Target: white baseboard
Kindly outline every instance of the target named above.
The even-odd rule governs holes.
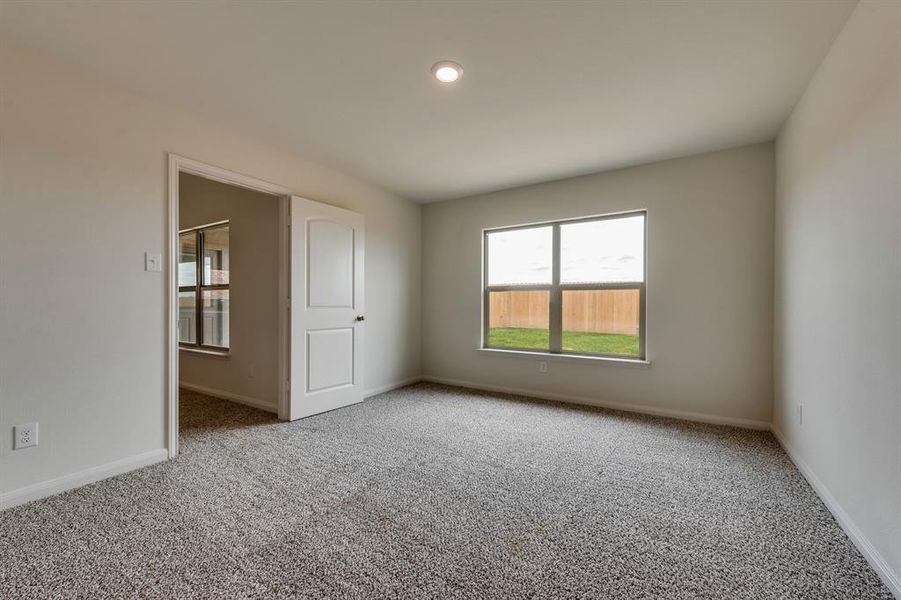
[[[533,389],[522,389],[425,375],[420,380],[448,385],[480,390],[513,394],[522,396],[617,410],[719,425],[726,425],[749,429],[762,430],[769,430],[771,425],[767,422],[670,409],[649,406],[605,401],[588,397],[537,391]]]
[[[396,382],[376,387],[365,391],[363,396],[367,398],[416,383],[423,379],[419,376],[415,376]]]
[[[131,471],[143,467],[166,460],[168,456],[168,452],[165,448],[154,450],[101,465],[21,488],[0,495],[0,510],[8,508],[53,495]]]
[[[273,413],[278,413],[278,408],[276,404],[255,398],[213,388],[193,384],[185,382],[179,382],[179,388],[235,402]]]
[[[771,431],[795,465],[819,496],[849,538],[894,595],[901,600],[901,576],[895,572],[881,554],[873,545],[842,507],[838,501],[801,456],[786,440],[783,434],[773,425]]]

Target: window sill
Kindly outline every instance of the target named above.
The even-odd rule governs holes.
[[[476,348],[479,352],[491,355],[516,357],[521,358],[530,358],[534,360],[590,364],[605,364],[635,368],[648,368],[652,365],[650,361],[642,359],[579,355],[559,354],[544,352],[538,352],[489,348]]]
[[[183,352],[189,354],[193,354],[217,358],[228,359],[230,358],[230,352],[226,350],[224,351],[219,351],[200,348],[192,348],[179,346],[179,353]]]

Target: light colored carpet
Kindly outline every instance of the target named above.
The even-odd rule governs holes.
[[[887,598],[891,597],[770,434],[560,405],[422,384],[382,395],[361,404],[287,425],[253,409],[188,392],[182,392],[182,454],[178,459],[0,513],[0,598],[369,598]]]

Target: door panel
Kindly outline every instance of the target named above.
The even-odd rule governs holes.
[[[307,331],[307,391],[312,392],[349,384],[353,384],[353,365],[354,361],[353,350],[353,328],[344,328],[339,329]]]
[[[293,420],[360,402],[363,396],[362,375],[363,321],[356,318],[363,315],[363,279],[364,231],[362,215],[332,206],[295,197],[291,198],[291,310],[291,365],[288,419]]]
[[[329,220],[315,219],[307,222],[308,235],[309,269],[308,273],[309,307],[353,307],[354,243],[354,229],[346,224]]]

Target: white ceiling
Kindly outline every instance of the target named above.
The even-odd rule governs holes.
[[[772,139],[855,6],[857,0],[659,1],[626,2],[258,2],[1,2],[0,32],[166,101],[229,123],[236,128],[419,201],[432,201]],[[450,87],[431,79],[430,65],[444,58],[463,64],[464,78]]]

